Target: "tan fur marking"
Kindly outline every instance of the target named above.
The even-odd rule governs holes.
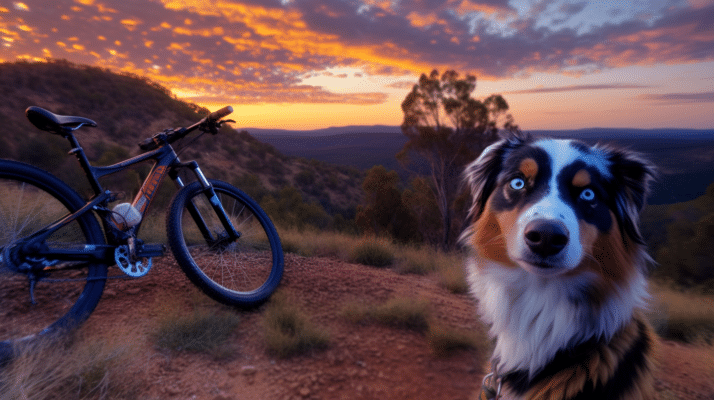
[[[656,348],[656,337],[651,328],[643,317],[637,314],[633,320],[619,332],[613,338],[609,343],[604,343],[582,356],[583,362],[558,372],[548,379],[535,386],[525,394],[524,399],[533,400],[566,400],[576,397],[591,381],[594,385],[603,384],[608,381],[614,376],[619,364],[636,342],[644,336],[650,347],[645,355],[645,363],[638,371],[638,375],[631,377],[634,381],[630,390],[617,398],[622,400],[653,399],[653,353]],[[645,328],[640,329],[640,324]]]
[[[583,169],[577,172],[574,176],[572,181],[572,185],[575,187],[584,187],[590,185],[591,181],[591,176],[588,171],[587,171]]]
[[[474,227],[472,241],[474,247],[478,252],[480,257],[487,258],[498,262],[506,266],[517,267],[517,264],[510,260],[507,251],[507,236],[514,224],[517,217],[514,212],[496,214],[491,211],[489,199],[480,218],[474,223]]]
[[[523,173],[526,178],[532,179],[537,175],[538,171],[538,165],[535,160],[531,158],[527,158],[522,161],[518,169]]]
[[[620,284],[628,279],[636,272],[637,267],[633,265],[637,249],[629,245],[620,233],[620,229],[614,214],[610,211],[610,216],[613,224],[609,232],[604,234],[599,232],[595,226],[580,221],[580,239],[585,255],[580,265],[566,275],[575,276],[587,270],[595,272],[600,276],[600,280],[594,283],[591,295],[596,305],[602,303],[616,288]]]

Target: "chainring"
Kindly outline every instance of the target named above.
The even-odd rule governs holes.
[[[116,264],[126,275],[137,278],[146,275],[149,271],[152,265],[152,259],[150,258],[146,259],[146,265],[143,264],[142,260],[137,260],[133,262],[130,251],[129,246],[125,245],[116,247],[115,252],[115,258]]]

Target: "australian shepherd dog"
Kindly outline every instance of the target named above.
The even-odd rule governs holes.
[[[591,146],[572,140],[538,139],[516,136],[498,142],[486,148],[480,157],[466,168],[465,177],[473,196],[470,225],[461,239],[471,250],[467,266],[469,285],[478,302],[479,313],[495,339],[492,376],[485,383],[481,398],[558,400],[575,399],[650,399],[653,395],[652,365],[656,337],[643,315],[648,298],[646,276],[649,261],[638,226],[639,218],[655,171],[650,164],[634,153],[605,146]]]

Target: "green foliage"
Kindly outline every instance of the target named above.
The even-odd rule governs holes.
[[[659,229],[666,224],[666,239],[662,242],[655,243],[654,248],[658,265],[654,276],[670,279],[687,286],[697,286],[706,291],[714,292],[714,226],[714,183],[708,187],[704,195],[690,202],[675,204],[667,207],[665,215],[657,215],[645,214],[645,218],[655,218],[659,222]]]
[[[402,192],[402,203],[411,213],[416,221],[416,229],[423,242],[436,246],[440,243],[443,238],[443,226],[437,201],[433,191],[427,180],[423,177],[415,177],[411,182],[409,187]]]
[[[309,226],[311,227],[324,228],[328,226],[331,220],[329,216],[321,205],[315,202],[307,203],[303,200],[303,196],[297,188],[290,186],[286,186],[277,194],[277,198],[269,195],[262,200],[261,205],[264,210],[275,223],[288,227],[294,227],[298,229],[303,229]]]
[[[314,184],[316,180],[316,176],[314,171],[310,169],[306,169],[295,175],[295,180],[299,185],[304,186],[309,186]]]
[[[257,175],[249,174],[239,175],[234,177],[231,183],[254,199],[261,199],[267,195],[268,191],[263,184],[260,179]]]
[[[38,132],[24,138],[20,143],[18,148],[16,157],[20,160],[49,171],[57,171],[62,168],[67,160],[66,154],[69,149],[68,143],[60,137],[46,132]]]
[[[280,358],[284,358],[304,353],[314,349],[323,349],[329,345],[329,334],[313,325],[305,315],[281,292],[276,292],[271,298],[264,315],[264,336],[269,353]]]
[[[398,189],[399,177],[395,171],[388,171],[382,166],[375,166],[368,171],[362,186],[365,196],[364,204],[358,206],[357,213],[355,218],[357,225],[363,233],[375,235],[388,235],[402,242],[416,241],[420,239],[418,230],[417,221],[414,216],[402,201],[402,195]]]

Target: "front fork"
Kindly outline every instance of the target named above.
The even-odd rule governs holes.
[[[191,199],[187,202],[186,207],[189,213],[195,222],[199,230],[209,246],[222,243],[229,243],[238,239],[241,235],[235,228],[229,218],[213,187],[201,170],[196,161],[192,161],[187,163],[180,163],[175,166],[184,167],[191,169],[203,188],[203,192],[206,196],[212,208],[218,217],[226,233],[217,237],[211,232],[200,212]],[[179,169],[173,168],[169,171],[169,175],[179,188],[184,188],[185,184],[182,180],[178,173]]]

